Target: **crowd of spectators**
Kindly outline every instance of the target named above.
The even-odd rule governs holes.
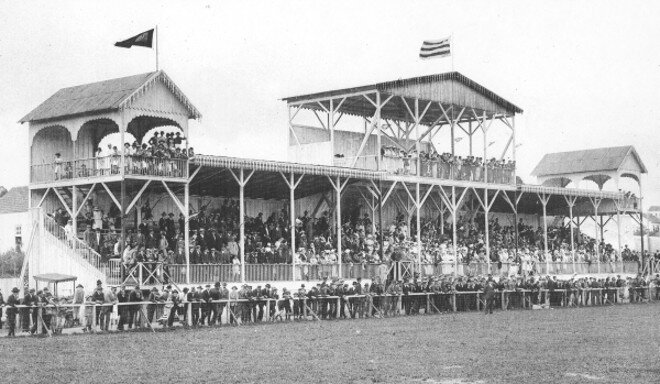
[[[429,153],[423,151],[418,154],[416,150],[406,151],[394,146],[385,146],[381,148],[385,169],[394,174],[414,175],[418,173],[418,159],[419,161],[419,175],[429,177],[468,181],[479,181],[483,182],[507,184],[514,182],[516,161],[492,158],[486,161],[481,157],[469,156],[464,157],[445,153],[440,154],[434,151]]]
[[[385,228],[383,234],[383,248],[381,256],[379,227],[366,215],[344,223],[341,233],[342,255],[337,254],[336,228],[329,212],[324,212],[318,217],[312,217],[306,212],[295,220],[295,252],[290,248],[291,228],[287,211],[283,209],[266,217],[261,213],[253,217],[245,217],[245,255],[247,264],[291,264],[295,260],[298,265],[337,264],[340,260],[344,264],[380,264],[395,261],[418,260],[415,220],[411,220],[410,229],[404,216],[400,215]],[[456,259],[453,251],[451,222],[436,220],[422,222],[420,260],[426,265],[490,263],[495,265],[512,264],[519,265],[519,273],[528,275],[533,271],[539,272],[535,265],[549,263],[616,263],[622,261],[637,261],[640,255],[626,246],[620,256],[609,243],[600,242],[574,229],[575,260],[570,250],[570,229],[563,227],[548,226],[548,252],[545,253],[543,228],[530,226],[521,221],[515,225],[502,225],[497,217],[489,221],[489,254],[487,254],[485,227],[482,215],[477,214],[473,219],[461,218],[457,225]],[[163,212],[158,220],[145,220],[135,230],[127,229],[124,251],[120,254],[120,238],[112,229],[101,236],[98,228],[114,227],[112,211],[106,221],[104,213],[99,226],[93,217],[87,221],[88,226],[82,236],[85,241],[107,258],[120,258],[128,268],[138,262],[160,261],[169,264],[185,264],[184,216]],[[237,200],[226,199],[219,208],[199,210],[189,221],[189,255],[191,264],[229,264],[236,267],[236,274],[240,269],[239,222],[239,209]]]
[[[180,132],[172,133],[154,132],[152,137],[145,143],[140,144],[136,140],[132,143],[125,143],[123,148],[119,148],[115,145],[108,143],[106,148],[98,147],[95,152],[94,159],[87,161],[64,161],[60,153],[54,154],[53,171],[55,180],[68,179],[75,177],[87,177],[120,174],[120,156],[125,155],[125,172],[132,174],[137,174],[178,177],[184,174],[187,166],[176,160],[186,160],[195,156],[194,149],[190,147],[186,149],[186,138],[182,136]]]
[[[164,327],[171,327],[177,322],[194,326],[255,323],[266,321],[302,319],[348,319],[480,310],[483,306],[485,313],[492,313],[494,308],[510,309],[555,306],[574,307],[660,300],[660,274],[653,278],[610,276],[606,278],[591,277],[559,279],[555,276],[523,276],[494,278],[490,275],[458,277],[447,275],[440,275],[423,278],[416,274],[411,278],[382,280],[375,276],[363,282],[360,278],[350,282],[335,278],[307,287],[303,282],[297,290],[282,289],[281,293],[268,283],[254,287],[247,284],[240,286],[223,283],[179,289],[168,285],[161,291],[156,287],[143,291],[138,285],[129,290],[126,286],[104,288],[100,280],[92,293],[79,284],[71,296],[57,298],[46,288],[39,291],[25,289],[23,297],[19,297],[19,289],[15,287],[5,302],[0,291],[0,317],[4,305],[9,331],[8,336],[15,336],[17,327],[25,334],[60,332],[65,328],[81,327],[85,332],[97,329],[121,331],[134,328],[154,327],[154,320]]]

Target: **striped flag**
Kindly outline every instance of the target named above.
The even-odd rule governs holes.
[[[421,47],[420,52],[420,58],[425,59],[437,57],[443,57],[450,56],[450,38],[446,38],[439,40],[430,40],[424,41]]]

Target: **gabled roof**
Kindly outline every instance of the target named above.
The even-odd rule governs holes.
[[[12,188],[4,195],[0,199],[0,214],[16,213],[25,212],[28,210],[28,189],[27,185],[22,187],[16,187]]]
[[[164,70],[108,80],[61,89],[21,119],[19,123],[47,120],[58,118],[102,112],[113,111],[129,106],[131,102],[141,95],[143,90],[155,81],[160,81],[164,82],[177,99],[185,106],[189,113],[190,118],[200,118],[201,114],[164,72]]]
[[[611,147],[555,153],[546,154],[541,160],[531,174],[538,177],[554,175],[564,175],[594,172],[602,172],[617,171],[626,160],[628,156],[632,156],[639,166],[641,173],[647,173],[647,170],[633,146],[621,146],[617,147]]]
[[[287,102],[295,102],[309,99],[313,99],[336,96],[372,90],[378,90],[386,93],[395,89],[408,86],[414,86],[422,84],[429,84],[435,82],[454,80],[461,83],[487,98],[490,99],[508,111],[515,113],[523,113],[522,109],[479,84],[458,72],[448,72],[446,73],[436,74],[384,82],[377,83],[369,85],[340,89],[303,95],[289,97],[282,99]]]

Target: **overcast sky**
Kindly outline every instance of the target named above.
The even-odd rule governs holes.
[[[438,39],[453,34],[454,68],[524,109],[524,114],[516,119],[519,173],[528,182],[529,174],[545,152],[634,144],[650,171],[644,180],[645,205],[660,203],[660,182],[656,175],[660,159],[658,144],[660,85],[660,2],[622,2],[438,1],[339,1],[131,2],[13,2],[0,0],[0,116],[3,139],[0,143],[0,184],[8,187],[28,184],[28,127],[15,122],[62,87],[151,71],[156,66],[153,51],[143,48],[115,49],[113,43],[158,25],[160,42],[160,64],[205,116],[201,123],[191,126],[191,140],[198,152],[278,159],[286,159],[287,116],[281,97],[448,71],[452,68],[450,59],[420,61],[417,56],[423,39]]]

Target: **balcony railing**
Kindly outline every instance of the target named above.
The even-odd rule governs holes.
[[[415,157],[404,157],[383,155],[381,169],[391,174],[418,176],[460,181],[472,181],[503,184],[515,184],[515,169],[510,168],[508,165],[505,167],[488,164],[479,165],[465,164],[451,164],[440,160],[420,159],[419,160]],[[334,164],[340,166],[372,169],[376,169],[376,156],[365,155],[358,158],[335,158]]]
[[[31,165],[31,183],[43,183],[84,178],[95,178],[120,175],[122,166],[126,175],[145,176],[157,176],[171,178],[186,178],[188,174],[188,158],[165,158],[134,156],[125,156],[123,165],[121,156],[114,155],[108,156],[80,159],[55,163]]]

